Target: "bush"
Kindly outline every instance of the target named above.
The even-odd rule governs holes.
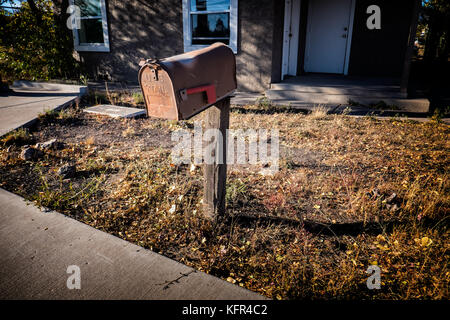
[[[12,13],[1,7],[0,12],[0,78],[10,81],[17,79],[34,80],[48,80],[52,78],[79,78],[80,66],[72,56],[73,46],[71,35],[64,22],[54,11],[55,6],[51,0],[35,0],[36,8],[32,9],[27,2],[23,2],[19,10]],[[4,1],[0,0],[0,4],[9,5]]]

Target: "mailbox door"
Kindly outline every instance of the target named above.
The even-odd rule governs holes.
[[[141,69],[139,73],[139,80],[145,103],[148,116],[173,120],[179,120],[179,116],[177,104],[171,79],[167,72],[157,64],[146,64]]]
[[[181,92],[187,89],[200,88],[205,88],[209,86],[214,86],[216,96],[214,100],[219,100],[231,94],[237,88],[236,73],[236,66],[235,57],[232,49],[221,43],[216,43],[208,47],[168,58],[160,61],[160,65],[168,73],[171,78],[180,119],[187,119],[207,108],[214,103],[209,103],[207,97],[206,92],[200,91],[189,95],[183,98]]]
[[[208,47],[160,60],[154,60],[147,63],[140,69],[139,80],[144,97],[148,116],[177,120],[187,119],[207,108],[219,100],[233,93],[237,86],[235,57],[232,49],[221,43],[216,43]]]

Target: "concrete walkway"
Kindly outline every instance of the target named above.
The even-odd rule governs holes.
[[[217,278],[198,271],[158,254],[91,227],[53,211],[43,212],[32,205],[27,205],[21,197],[0,188],[0,299],[190,299],[265,299],[262,296]],[[67,281],[70,275],[66,268],[74,264],[80,268],[81,289],[67,289]]]
[[[13,91],[0,94],[0,137],[10,131],[22,126],[30,124],[35,120],[39,113],[45,112],[47,110],[53,110],[58,109],[70,104],[87,92],[87,87],[83,86],[56,84],[21,81],[17,81],[10,87]]]

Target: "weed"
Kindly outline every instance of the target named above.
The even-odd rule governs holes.
[[[88,79],[86,75],[80,74],[80,75],[79,79],[81,84],[86,86],[88,82]]]
[[[134,101],[135,104],[143,104],[144,102],[144,98],[141,92],[134,92],[132,95],[132,97]]]
[[[57,119],[58,115],[58,112],[52,109],[48,109],[43,112],[38,114],[38,118],[41,122],[42,123],[49,123],[53,122]]]
[[[15,145],[21,145],[30,144],[33,140],[32,136],[27,129],[21,128],[18,129],[13,131],[9,133],[5,136],[1,140],[4,146]]]
[[[272,107],[272,102],[266,97],[260,97],[262,98],[258,98],[256,102],[256,106],[263,109],[268,109]]]
[[[314,120],[317,120],[325,118],[327,116],[327,112],[328,112],[327,108],[322,105],[317,105],[319,106],[314,107],[308,117]]]
[[[69,108],[65,108],[58,112],[57,118],[63,120],[69,120],[74,119],[77,115],[79,111],[78,112],[78,108],[74,108],[73,107]]]
[[[241,180],[243,179],[234,179],[230,181],[229,181],[226,186],[226,202],[231,205],[235,204],[235,202],[239,199],[245,198],[248,190],[248,186]]]

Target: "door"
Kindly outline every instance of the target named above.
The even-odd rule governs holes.
[[[348,55],[350,48],[352,27],[353,23],[353,5],[352,0],[309,0],[309,6],[307,28],[306,47],[304,68],[306,72],[346,74]]]
[[[301,0],[285,0],[285,11],[284,24],[283,45],[282,70],[282,79],[286,75],[290,75],[295,76],[297,73],[297,62],[298,56],[299,38],[300,16],[300,8]]]

